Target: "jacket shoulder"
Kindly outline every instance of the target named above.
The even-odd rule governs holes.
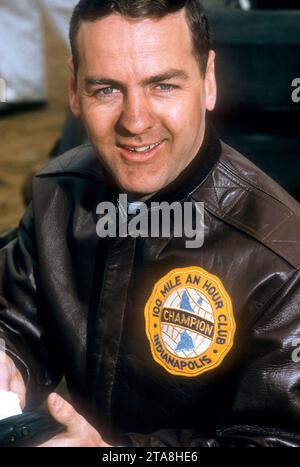
[[[62,155],[57,157],[50,162],[40,171],[34,176],[39,177],[45,177],[67,175],[82,177],[103,181],[103,176],[100,163],[96,153],[90,144],[85,144],[72,149]]]
[[[206,209],[225,222],[256,239],[295,268],[300,270],[300,210],[299,203],[293,198],[279,185],[250,161],[238,152],[222,142],[222,154],[210,175],[194,194],[193,197],[205,202]]]

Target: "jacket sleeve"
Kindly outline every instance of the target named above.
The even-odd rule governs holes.
[[[214,434],[211,438],[192,431],[184,430],[162,430],[148,435],[128,434],[129,438],[134,446],[187,446],[191,447],[204,446],[210,447],[227,446],[253,446],[261,447],[300,446],[300,275],[298,270],[293,276],[275,295],[265,306],[256,322],[250,330],[250,348],[249,357],[244,364],[234,398],[232,409],[227,414],[221,414],[220,420]]]
[[[15,238],[0,250],[0,342],[21,372],[27,386],[26,399],[26,408],[32,408],[38,405],[58,382],[61,378],[61,372],[58,361],[53,362],[50,357],[51,353],[41,322],[37,282],[37,264],[32,207],[30,206],[21,222]]]

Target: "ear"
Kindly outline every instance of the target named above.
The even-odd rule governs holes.
[[[81,111],[78,97],[78,93],[77,80],[75,76],[74,64],[72,58],[69,58],[68,62],[69,72],[69,101],[70,107],[73,113],[77,118],[81,118]]]
[[[212,49],[209,53],[208,61],[207,65],[206,74],[204,82],[205,82],[206,102],[206,109],[211,112],[214,108],[216,103],[217,95],[217,89],[215,73],[215,58],[216,54]]]

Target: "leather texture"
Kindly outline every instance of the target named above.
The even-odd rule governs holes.
[[[205,241],[202,249],[185,249],[185,238],[132,238],[98,239],[96,232],[96,206],[103,200],[115,200],[116,192],[106,184],[96,155],[90,145],[79,147],[54,160],[33,179],[33,202],[20,224],[17,238],[0,251],[0,336],[6,340],[8,351],[26,378],[28,390],[27,409],[36,407],[64,375],[75,405],[101,432],[106,440],[116,440],[123,434],[128,434],[134,446],[300,446],[300,365],[292,360],[293,340],[300,337],[300,233],[299,204],[280,187],[244,157],[218,139],[214,132],[208,130],[204,145],[195,163],[170,187],[157,195],[156,199],[205,202]],[[232,349],[219,366],[196,377],[186,378],[171,374],[153,360],[145,330],[144,308],[155,284],[172,269],[197,265],[220,279],[231,299],[237,328]]]

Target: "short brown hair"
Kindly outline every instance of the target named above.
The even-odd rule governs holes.
[[[75,72],[76,74],[79,63],[79,58],[76,43],[76,38],[80,25],[82,21],[92,22],[115,13],[117,13],[129,18],[143,18],[147,17],[154,18],[160,18],[185,8],[189,27],[191,31],[195,55],[199,63],[202,74],[205,75],[207,64],[209,51],[211,47],[211,39],[208,21],[201,4],[200,0],[80,0],[73,12],[70,25],[70,40]]]

